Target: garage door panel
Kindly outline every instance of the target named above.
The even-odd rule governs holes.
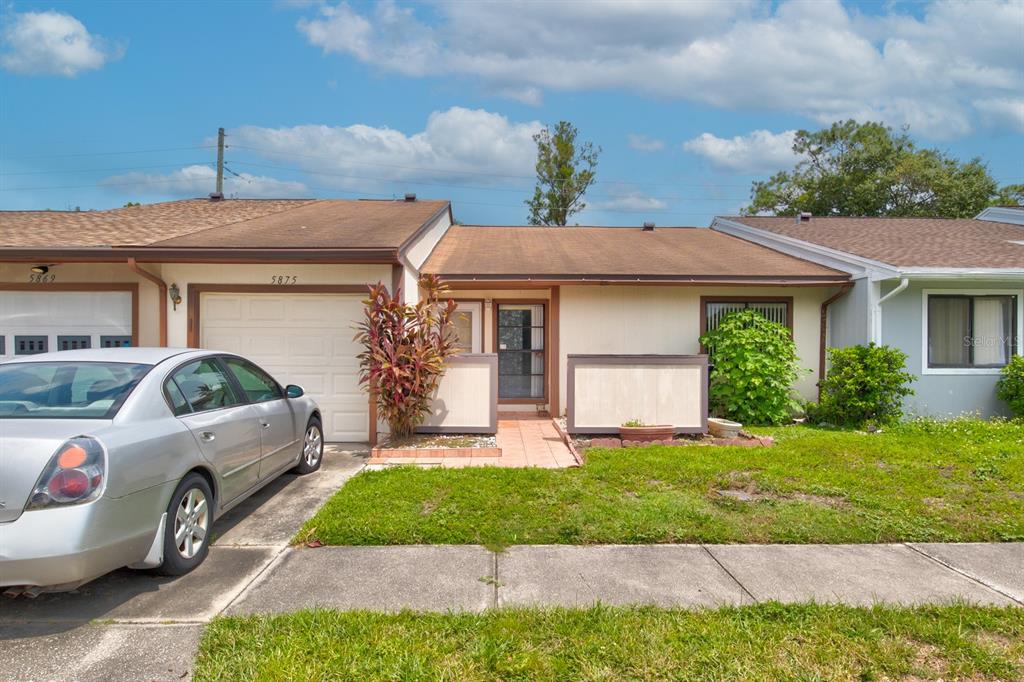
[[[230,296],[219,296],[208,301],[204,300],[204,313],[216,319],[221,322],[238,321],[242,320],[242,302],[238,297]]]
[[[336,294],[242,294],[208,293],[200,297],[200,343],[204,347],[238,353],[255,361],[281,382],[300,385],[320,406],[324,418],[325,436],[330,440],[366,441],[368,424],[368,400],[358,386],[358,362],[356,356],[361,349],[353,340],[354,326],[362,314],[361,296]]]
[[[327,414],[325,419],[326,427],[332,432],[338,434],[338,440],[365,440],[366,424],[367,416],[364,412],[333,410]]]
[[[288,340],[287,336],[276,331],[269,333],[261,334],[250,337],[248,352],[267,358],[269,362],[273,362],[278,363],[286,361],[288,356]]]
[[[289,351],[291,356],[299,361],[314,359],[331,359],[331,355],[330,350],[331,346],[326,338],[318,335],[314,332],[309,332],[312,334],[307,337],[293,335],[289,339]]]
[[[90,347],[100,348],[102,336],[132,337],[133,333],[133,315],[132,294],[128,291],[4,291],[0,296],[0,334],[5,337],[3,358],[14,356],[16,346],[16,338],[20,336],[44,336],[47,340],[46,347],[53,352],[59,349],[58,337],[88,337]]]
[[[280,297],[267,298],[261,297],[255,297],[246,301],[246,319],[253,322],[266,321],[277,323],[286,319],[286,302],[284,298]]]

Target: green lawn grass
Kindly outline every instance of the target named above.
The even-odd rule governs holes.
[[[318,539],[324,543],[368,545],[433,543],[482,544],[496,548],[515,544],[658,543],[870,543],[904,541],[1024,541],[1024,422],[959,420],[947,423],[913,422],[876,434],[797,427],[755,430],[777,437],[775,448],[694,447],[589,450],[585,467],[566,470],[472,468],[460,469],[421,469],[409,467],[360,474],[348,482],[301,530],[296,540]],[[742,490],[753,495],[752,502],[721,495],[724,490]]]
[[[286,615],[218,618],[209,625],[201,641],[195,680],[621,680],[882,680],[985,679],[1020,680],[1024,674],[1024,609],[971,607],[963,605],[909,609],[882,607],[863,609],[841,606],[763,604],[702,611],[596,607],[585,610],[547,609],[506,609],[477,614],[382,614],[363,612],[309,611]]]

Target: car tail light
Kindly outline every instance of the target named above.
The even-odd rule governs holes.
[[[56,451],[43,471],[30,497],[26,510],[38,509],[86,503],[99,497],[102,493],[106,470],[105,452],[101,444],[93,438],[80,436],[66,442]]]

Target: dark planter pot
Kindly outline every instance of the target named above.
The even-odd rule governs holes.
[[[651,426],[631,427],[621,426],[619,433],[622,441],[649,442],[673,439],[675,432],[675,428],[671,425],[655,425]]]

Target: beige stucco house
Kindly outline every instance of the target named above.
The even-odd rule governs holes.
[[[67,348],[130,345],[198,346],[237,352],[253,358],[284,381],[301,384],[322,404],[327,438],[341,442],[374,439],[377,425],[366,395],[359,389],[353,327],[361,317],[361,299],[369,283],[385,282],[414,299],[420,274],[438,274],[451,288],[460,310],[457,332],[466,358],[452,367],[430,427],[485,429],[496,409],[602,414],[608,419],[685,404],[688,419],[701,410],[702,374],[691,358],[700,357],[699,335],[730,309],[753,306],[792,329],[805,374],[796,390],[813,399],[821,361],[826,306],[849,286],[849,274],[717,231],[699,228],[507,227],[453,225],[450,203],[409,198],[395,201],[288,200],[189,200],[95,212],[0,212],[0,358]]]

